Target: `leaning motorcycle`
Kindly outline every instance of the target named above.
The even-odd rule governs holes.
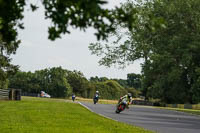
[[[115,112],[118,113],[123,112],[121,111],[125,110],[126,106],[127,106],[127,102],[125,101],[120,102],[118,105],[117,103],[116,110]]]

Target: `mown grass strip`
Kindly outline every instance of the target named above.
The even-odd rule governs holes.
[[[73,103],[60,99],[54,99],[32,98],[24,98],[24,96],[22,101],[0,101],[0,132],[3,133],[61,133],[120,133],[124,132],[133,133],[151,133],[151,131],[148,131],[141,128],[118,122],[104,118],[96,114],[89,111],[78,104]]]

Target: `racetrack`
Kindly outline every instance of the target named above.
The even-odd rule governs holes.
[[[191,115],[186,113],[168,110],[161,109],[149,107],[139,106],[132,106],[127,110],[124,111],[119,114],[115,114],[115,105],[109,104],[99,104],[93,105],[95,104],[84,102],[80,102],[84,105],[88,107],[92,111],[105,116],[113,119],[119,121],[142,127],[146,129],[152,130],[161,133],[199,133],[200,131],[200,117],[195,115]]]

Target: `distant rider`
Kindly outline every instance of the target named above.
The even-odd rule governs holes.
[[[76,98],[75,94],[72,94],[72,100],[75,101],[75,96]]]
[[[118,105],[121,105],[119,104],[124,103],[125,104],[127,109],[129,109],[129,104],[133,103],[132,102],[132,95],[133,94],[129,93],[128,94],[120,98],[119,102],[118,100]]]
[[[97,99],[98,102],[99,96],[99,91],[96,91],[95,96],[94,94],[94,99]]]

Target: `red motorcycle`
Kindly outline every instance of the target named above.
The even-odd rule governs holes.
[[[125,108],[126,108],[127,104],[126,102],[122,102],[119,104],[117,104],[117,107],[115,112],[118,113],[122,112]]]

